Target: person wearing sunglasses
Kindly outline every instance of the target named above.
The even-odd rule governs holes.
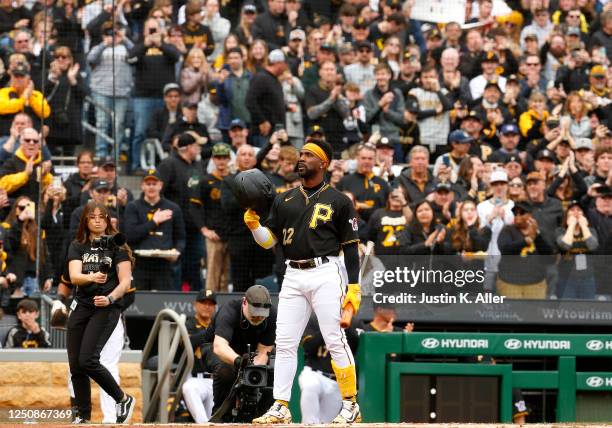
[[[41,186],[37,179],[40,169],[40,177],[42,177],[42,188],[51,184],[53,177],[51,173],[51,161],[44,161],[41,152],[42,137],[40,133],[32,128],[25,128],[22,132],[20,138],[21,145],[16,151],[14,155],[0,167],[0,187],[6,190],[10,198],[14,199],[22,196],[26,196],[33,200],[38,200],[38,193]]]

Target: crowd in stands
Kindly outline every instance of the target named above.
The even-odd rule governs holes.
[[[242,221],[244,211],[230,191],[234,174],[256,167],[266,172],[278,192],[301,185],[295,168],[305,139],[327,139],[334,151],[327,180],[351,199],[358,213],[360,241],[375,243],[371,266],[384,266],[384,256],[451,255],[487,270],[483,288],[515,298],[609,298],[612,294],[612,111],[610,93],[612,85],[612,3],[604,0],[467,0],[464,23],[427,23],[411,18],[415,0],[255,0],[186,0],[93,0],[82,4],[74,0],[0,0],[0,167],[1,254],[0,303],[6,309],[11,299],[48,291],[62,280],[67,244],[74,238],[84,203],[92,199],[110,206],[114,222],[136,254],[134,285],[138,290],[181,290],[244,291],[260,279],[267,284],[283,277],[283,253],[261,250]],[[61,177],[53,156],[75,154],[78,172]],[[141,195],[119,184],[118,171],[141,177]],[[141,160],[143,146],[156,142],[155,171]],[[84,129],[83,121],[98,129],[94,135]]]

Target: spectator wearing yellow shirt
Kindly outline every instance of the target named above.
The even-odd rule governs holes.
[[[8,135],[10,132],[10,127],[13,119],[16,114],[24,111],[34,118],[47,119],[50,114],[50,108],[47,101],[41,92],[34,89],[34,84],[30,77],[30,70],[27,64],[21,63],[9,71],[11,78],[8,86],[4,88],[0,89],[0,135]]]
[[[544,94],[540,92],[533,92],[528,101],[528,110],[520,115],[519,124],[521,135],[529,141],[538,139],[543,137],[542,125],[547,119],[549,115],[548,111],[546,111],[546,98]]]

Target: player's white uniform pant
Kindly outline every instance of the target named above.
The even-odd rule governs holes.
[[[100,362],[111,374],[119,385],[120,382],[118,365],[124,345],[124,325],[121,317],[120,317],[114,330],[100,353]],[[111,397],[100,387],[100,404],[103,415],[103,423],[116,423],[116,401]],[[70,373],[68,376],[68,387],[71,398],[74,394]]]
[[[182,391],[185,402],[190,413],[196,423],[207,423],[212,415],[213,401],[213,380],[209,378],[191,377],[185,381],[182,387]]]
[[[306,365],[299,377],[299,384],[301,393],[300,404],[302,419],[302,424],[325,424],[331,422],[338,414],[342,407],[342,398],[336,381],[324,376],[321,372],[313,370]]]
[[[343,330],[340,328],[341,306],[345,295],[346,281],[343,277],[339,257],[328,257],[330,261],[313,268],[301,270],[287,266],[279,298],[277,317],[276,342],[276,353],[273,394],[275,399],[290,401],[292,383],[297,369],[297,349],[305,328],[313,310],[316,314],[321,332],[327,348],[336,365],[341,368],[354,364],[354,359]]]

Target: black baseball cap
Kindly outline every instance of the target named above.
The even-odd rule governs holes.
[[[311,137],[312,136],[318,135],[321,137],[325,137],[325,131],[320,125],[316,124],[315,125],[311,125],[308,129],[307,136]]]
[[[449,192],[451,191],[451,187],[450,183],[444,182],[439,182],[435,187],[435,192]]]
[[[249,311],[252,316],[265,317],[269,317],[270,309],[272,305],[270,295],[268,291],[264,286],[260,285],[253,285],[246,290],[245,297],[249,306]]]
[[[216,298],[216,294],[211,290],[209,290],[201,289],[197,295],[195,300],[198,302],[210,301],[214,303],[215,304],[217,303]]]
[[[549,150],[548,149],[544,149],[539,151],[536,157],[536,160],[547,159],[554,161],[555,161],[555,157],[553,153]]]
[[[197,143],[196,139],[189,133],[185,132],[180,135],[178,139],[178,147],[186,147],[192,144],[193,144]]]
[[[492,51],[488,52],[487,52],[482,59],[481,63],[482,62],[499,62],[499,57]]]
[[[514,203],[514,205],[512,209],[513,214],[518,215],[531,212],[531,207],[527,202],[523,201],[519,201]]]
[[[365,40],[361,41],[358,41],[355,46],[357,50],[362,49],[369,49],[371,52],[372,50],[372,45],[369,41]]]
[[[364,29],[368,28],[368,22],[362,17],[360,17],[356,19],[353,25],[354,28],[357,29]]]
[[[116,167],[115,160],[112,156],[106,156],[99,159],[98,166],[101,167],[109,166]]]
[[[21,76],[21,77],[30,75],[30,68],[27,64],[23,62],[19,62],[16,66],[9,70],[12,75],[15,76]]]
[[[612,197],[612,189],[610,186],[604,185],[597,188],[596,189],[597,197],[607,198]]]
[[[162,181],[161,177],[160,177],[159,173],[156,169],[152,168],[148,170],[147,171],[144,177],[143,176],[143,181],[150,180],[148,179],[153,179],[158,181]]]
[[[95,190],[107,189],[108,190],[112,189],[112,185],[109,181],[101,179],[95,179],[92,183],[92,189]]]

